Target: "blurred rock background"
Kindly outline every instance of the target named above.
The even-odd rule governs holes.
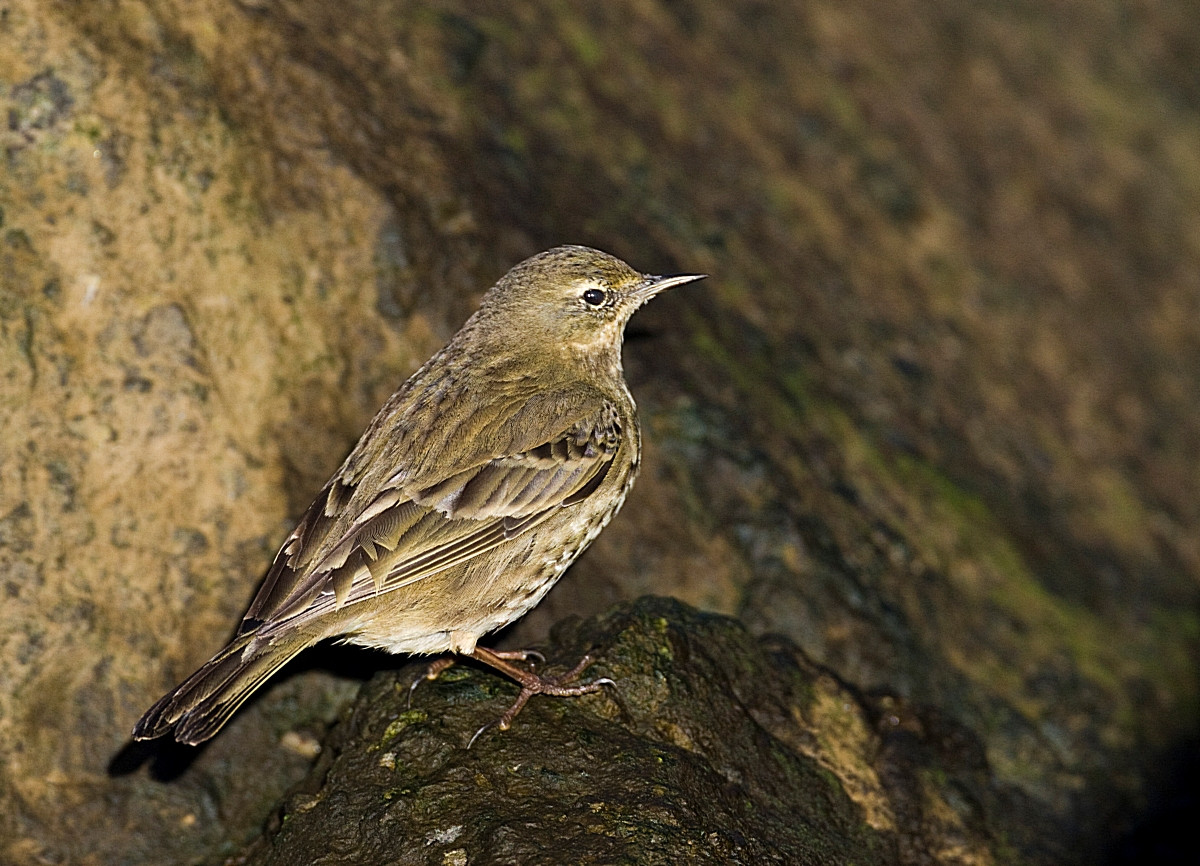
[[[755,634],[780,633],[839,681],[878,701],[951,720],[978,741],[993,797],[983,804],[953,798],[936,777],[909,823],[967,821],[988,846],[943,854],[943,862],[1092,863],[1130,850],[1133,828],[1194,750],[1200,728],[1200,502],[1200,17],[1175,2],[686,2],[534,3],[277,0],[0,0],[0,861],[15,863],[209,863],[242,848],[309,765],[323,732],[368,673],[400,662],[350,650],[312,653],[203,750],[129,751],[127,733],[140,712],[228,638],[277,544],[388,393],[463,322],[482,291],[519,258],[561,242],[592,243],[652,272],[707,271],[711,280],[653,303],[633,323],[625,357],[649,440],[643,477],[620,517],[545,602],[505,640],[531,641],[557,619],[651,592],[740,617]]]

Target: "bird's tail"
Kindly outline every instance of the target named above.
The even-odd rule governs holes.
[[[150,739],[167,733],[173,728],[176,741],[192,745],[199,744],[215,735],[247,698],[274,673],[308,645],[309,641],[286,638],[273,642],[251,633],[238,637],[178,686],[155,703],[138,722],[133,731],[134,740]]]

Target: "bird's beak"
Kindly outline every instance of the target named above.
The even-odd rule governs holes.
[[[637,288],[636,293],[645,300],[673,287],[706,278],[706,274],[681,274],[664,276],[645,275],[643,284]]]

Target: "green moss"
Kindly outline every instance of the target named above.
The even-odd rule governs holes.
[[[560,32],[566,45],[585,67],[594,67],[604,59],[604,54],[602,43],[596,38],[596,34],[590,30],[579,18],[567,14],[560,19]]]
[[[890,466],[901,484],[924,504],[923,521],[951,529],[952,549],[936,549],[927,541],[925,553],[936,558],[968,606],[968,617],[986,620],[990,609],[1002,612],[1001,622],[978,622],[992,636],[979,644],[993,650],[957,658],[966,665],[964,672],[986,690],[999,695],[1030,718],[1041,719],[1052,707],[1048,698],[1031,696],[1025,681],[1034,671],[1060,667],[1064,654],[1075,671],[1105,695],[1109,709],[1110,736],[1137,728],[1139,708],[1127,684],[1133,677],[1145,677],[1174,702],[1194,708],[1197,698],[1194,682],[1194,661],[1185,647],[1200,631],[1200,621],[1192,611],[1156,611],[1148,626],[1125,625],[1121,631],[1093,611],[1047,590],[982,500],[927,463],[905,454],[879,461]],[[955,579],[956,563],[971,562],[978,573],[971,579]],[[918,541],[927,535],[915,529],[907,535]],[[1005,620],[1021,625],[1016,631],[1001,624]]]
[[[737,389],[753,413],[781,432],[808,428],[837,442],[846,463],[846,474],[903,537],[905,545],[946,576],[943,590],[956,595],[957,627],[980,633],[979,641],[962,641],[962,633],[929,635],[948,659],[985,694],[992,695],[1030,720],[1039,721],[1062,711],[1050,697],[1033,690],[1029,682],[1042,673],[1082,677],[1103,695],[1109,712],[1101,727],[1106,740],[1124,740],[1139,728],[1140,707],[1128,685],[1133,678],[1144,678],[1183,713],[1180,720],[1196,716],[1195,664],[1188,651],[1200,638],[1200,615],[1190,611],[1156,611],[1146,625],[1115,625],[1094,611],[1048,590],[982,497],[918,456],[887,451],[835,402],[815,396],[810,380],[801,369],[779,369],[763,356],[733,354],[735,342],[695,316],[690,323],[692,350]],[[1106,494],[1098,498],[1093,519],[1135,550],[1147,516],[1141,501],[1119,476],[1100,476],[1096,481]],[[798,460],[786,462],[795,484],[809,474]]]
[[[396,740],[404,730],[414,724],[426,721],[428,717],[427,713],[421,710],[412,709],[398,715],[386,728],[376,744],[372,748],[373,752]]]

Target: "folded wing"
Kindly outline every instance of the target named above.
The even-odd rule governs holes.
[[[557,510],[583,501],[601,485],[622,442],[619,414],[610,402],[589,391],[544,395],[504,413],[505,421],[459,464],[440,472],[412,471],[403,462],[390,468],[371,497],[364,481],[340,472],[315,500],[279,552],[242,624],[241,634],[299,617],[307,618],[411,584],[477,556],[541,523]],[[545,433],[546,406],[553,408],[550,436]]]

